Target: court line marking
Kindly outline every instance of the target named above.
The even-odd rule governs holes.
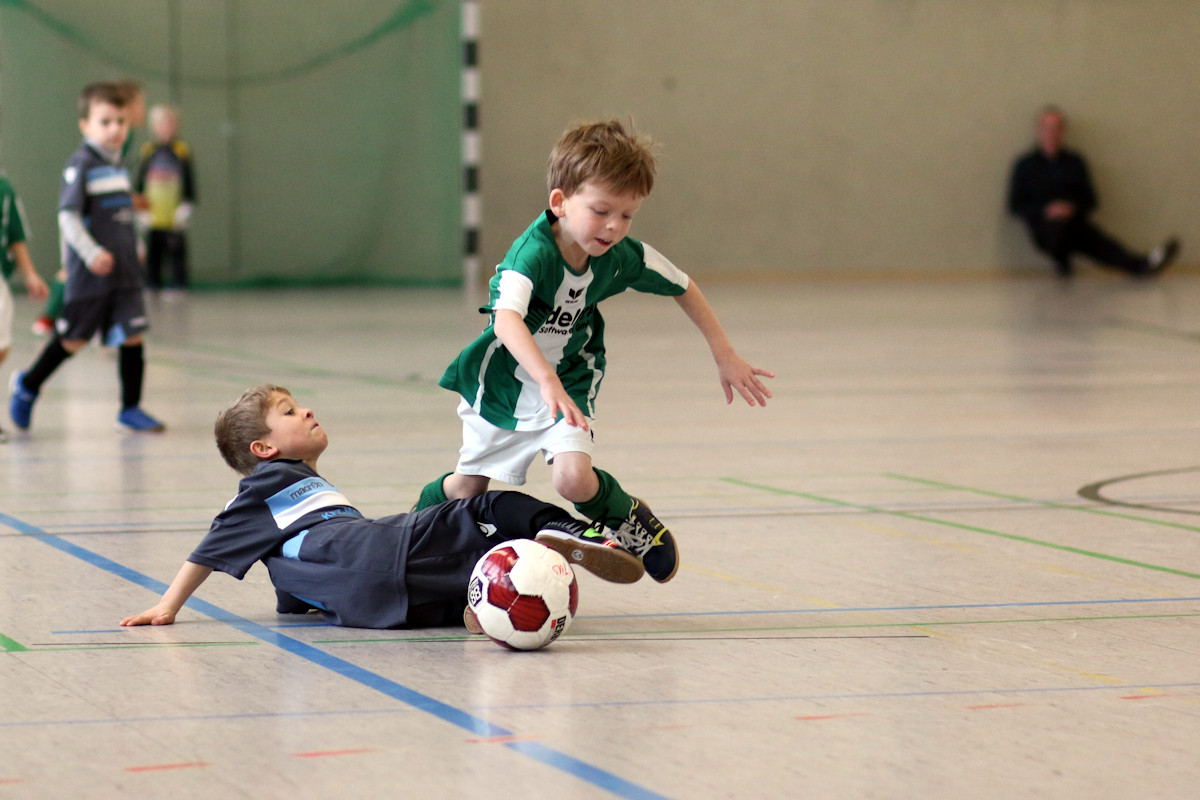
[[[1168,689],[1200,689],[1200,682],[1178,682],[1159,684],[1132,684],[1089,686],[1052,686],[1009,688],[973,688],[967,689],[853,693],[777,696],[692,698],[685,700],[665,698],[623,701],[550,703],[534,705],[530,704],[516,704],[490,707],[499,709],[516,710],[585,707],[622,707],[673,706],[686,704],[705,705],[736,703],[822,702],[850,700],[863,700],[946,697],[965,697],[983,695],[1023,695],[1061,693],[1124,692],[1144,692]],[[1116,698],[1127,699],[1129,695]],[[1166,698],[1178,695],[1168,694]]]
[[[515,736],[513,732],[470,713],[433,698],[310,645],[239,616],[213,604],[193,596],[186,605],[247,635],[278,647],[287,652],[469,732],[478,737]],[[613,794],[628,798],[665,798],[661,795],[591,764],[537,742],[511,741],[503,746]],[[167,585],[97,553],[41,531],[34,526],[0,512],[0,521],[19,531],[30,534],[30,539],[42,542],[63,553],[160,595],[167,589]]]
[[[953,528],[957,530],[981,534],[1111,562],[1200,580],[1200,574],[1165,566],[1158,565],[1025,536],[909,512],[892,510],[884,507],[846,501],[806,492],[781,488],[732,478],[720,479],[731,484],[772,493],[809,499],[845,508],[851,508],[872,513],[891,516]]]
[[[1164,597],[1044,601],[1021,601],[990,603],[887,606],[826,607],[791,609],[743,610],[680,612],[665,612],[641,614],[601,615],[588,615],[587,620],[725,616],[784,614],[822,614],[856,612],[920,611],[929,610],[990,609],[997,608],[1089,605],[1159,603],[1200,601],[1200,596],[1185,597]]]
[[[1097,515],[1129,520],[1154,525],[1179,529],[1191,532],[1200,532],[1200,527],[1105,509],[1082,505],[1035,499],[934,480],[894,473],[883,473],[887,477],[907,482],[945,489],[1057,509],[1064,509]],[[1196,471],[1195,466],[1185,470],[1163,471],[1134,476],[1138,477],[1184,471]],[[1125,505],[1129,507],[1142,507],[1131,504],[1123,504],[1101,499],[1095,502],[1105,502],[1111,505]],[[1198,512],[1180,511],[1164,508],[1163,511],[1194,514]]]
[[[1169,513],[1196,515],[1200,512],[1171,506],[1160,506],[1147,503],[1134,503],[1117,500],[1106,497],[1103,493],[1107,487],[1118,484],[1133,481],[1170,475],[1175,475],[1199,471],[1200,467],[1189,467],[1151,471],[1101,480],[1084,486],[1077,490],[1078,495],[1086,499],[1112,506],[1131,508]]]

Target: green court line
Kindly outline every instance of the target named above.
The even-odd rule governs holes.
[[[0,650],[7,652],[58,652],[64,650],[150,650],[168,648],[244,648],[244,646],[257,646],[259,642],[155,642],[143,644],[33,644],[27,647],[0,633]]]
[[[7,652],[25,652],[30,649],[3,634],[0,634],[0,650]]]
[[[777,494],[803,498],[844,508],[851,508],[872,513],[897,517],[1010,540],[1125,565],[1196,579],[1200,579],[1200,574],[1075,547],[1019,535],[908,512],[891,510],[881,507],[839,500],[810,493],[753,483],[734,478],[722,478],[722,482]]]
[[[893,473],[884,473],[885,477],[918,484],[1029,504],[1058,509],[1063,509],[1134,521],[1200,533],[1200,527],[1108,510],[1089,506],[1034,499],[971,487],[952,484],[934,480]]]

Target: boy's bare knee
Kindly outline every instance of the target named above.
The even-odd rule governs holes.
[[[443,480],[443,491],[448,499],[461,499],[478,495],[487,491],[490,484],[490,478],[478,475],[463,475],[456,473],[452,473]]]
[[[595,496],[598,489],[598,482],[589,464],[587,469],[576,469],[556,470],[554,474],[554,486],[557,493],[566,500],[575,503],[585,502]]]

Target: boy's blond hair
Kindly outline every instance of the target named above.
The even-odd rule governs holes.
[[[250,451],[250,444],[268,434],[270,430],[265,421],[271,396],[277,393],[291,396],[291,392],[283,387],[270,384],[261,384],[246,390],[237,400],[218,415],[214,428],[214,433],[218,449],[227,464],[241,475],[250,475],[261,460]]]
[[[156,104],[149,109],[149,119],[152,126],[156,125],[166,118],[174,119],[177,123],[180,122],[180,111],[176,106],[168,104]]]
[[[559,189],[569,198],[587,182],[599,183],[616,194],[633,194],[639,197],[648,197],[654,183],[656,168],[651,139],[637,135],[631,124],[617,119],[577,124],[564,133],[550,154],[547,173],[547,191]]]

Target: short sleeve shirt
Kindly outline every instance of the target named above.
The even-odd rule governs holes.
[[[188,559],[241,579],[253,564],[277,551],[283,543],[300,533],[328,520],[345,517],[362,518],[361,513],[350,504],[345,496],[303,462],[287,460],[261,462],[251,475],[242,479],[237,495],[214,520],[208,533]]]
[[[595,415],[594,403],[605,371],[604,322],[598,309],[598,303],[627,289],[667,296],[680,296],[688,289],[689,277],[651,247],[628,236],[603,255],[589,260],[588,268],[581,274],[570,269],[557,247],[552,226],[557,219],[548,209],[513,243],[490,282],[490,304],[479,310],[493,315],[491,323],[448,367],[438,384],[460,394],[486,421],[507,430],[541,430],[555,422],[541,398],[538,386],[494,335],[494,311],[501,307],[520,311],[542,354],[553,367],[573,401],[589,418]]]
[[[102,276],[91,272],[73,248],[64,244],[63,262],[68,274],[66,293],[67,302],[104,296],[114,289],[140,288],[142,284],[141,267],[138,260],[130,177],[124,165],[111,163],[85,141],[70,158],[63,172],[58,209],[78,212],[93,239],[113,255],[115,268],[110,274]]]
[[[27,228],[19,199],[6,177],[0,174],[0,270],[4,280],[8,280],[15,270],[16,264],[9,252],[10,246],[26,241]]]

